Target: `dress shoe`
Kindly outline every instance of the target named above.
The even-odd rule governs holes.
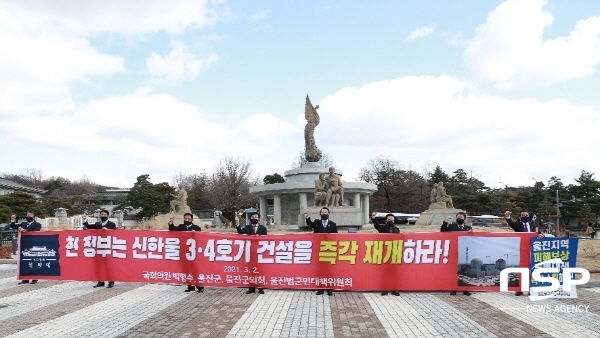
[[[389,294],[387,293],[389,292],[385,291],[380,294],[383,296],[385,296]]]
[[[523,295],[523,292],[517,292],[516,291],[515,296],[519,296]]]
[[[246,294],[248,294],[255,293],[255,289],[253,288],[249,288],[246,292]]]
[[[32,279],[31,284],[37,284],[38,280],[33,280]]]
[[[97,284],[93,286],[95,288],[100,287],[104,287],[105,285],[105,283],[103,282],[98,282]]]
[[[113,288],[114,284],[114,282],[109,282],[107,288]]]
[[[20,285],[25,284],[29,284],[29,280],[23,280],[17,283]]]
[[[453,296],[457,294],[457,293],[458,292],[454,291],[450,293],[450,295],[454,295]]]
[[[470,296],[471,294],[471,292],[467,291],[463,291],[463,295]]]
[[[264,290],[259,288],[258,291],[259,294],[264,294]]]
[[[204,291],[204,287],[198,286],[196,288],[199,293],[205,292]]]
[[[329,290],[327,292],[328,297],[329,296],[333,296],[333,291]]]
[[[323,294],[323,290],[318,290],[316,293],[316,295],[322,295]]]
[[[391,294],[395,296],[400,296],[400,293],[396,291],[392,291]]]
[[[186,290],[183,291],[186,292],[190,292],[195,290],[195,287],[193,286],[188,286]]]

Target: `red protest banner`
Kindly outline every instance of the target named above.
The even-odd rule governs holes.
[[[344,290],[418,290],[426,291],[463,290],[499,290],[499,271],[508,266],[529,266],[530,248],[529,237],[535,234],[519,233],[491,233],[475,232],[376,234],[295,234],[256,236],[218,233],[152,231],[71,230],[63,231],[20,233],[19,279],[36,279],[170,283],[226,287],[244,287],[253,286],[276,289],[309,289],[328,288]]]

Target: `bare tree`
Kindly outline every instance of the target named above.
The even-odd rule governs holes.
[[[322,156],[318,163],[327,168],[333,166],[333,159],[332,155],[327,152],[323,151],[322,152]],[[298,169],[302,167],[303,165],[307,163],[307,161],[305,157],[304,151],[300,150],[302,151],[299,151],[298,156],[294,162],[292,162],[291,167],[293,169]]]
[[[429,180],[435,171],[436,167],[439,167],[439,165],[433,161],[429,160],[428,160],[421,164],[421,176],[428,180]]]
[[[416,213],[420,212],[423,207],[423,189],[426,189],[426,182],[420,174],[409,168],[405,169],[395,160],[385,156],[379,156],[368,162],[366,167],[360,170],[358,179],[367,182],[377,184],[378,190],[373,196],[371,205],[373,210],[393,212],[403,212]]]
[[[20,175],[15,175],[7,173],[2,174],[2,178],[4,178],[26,186],[37,188],[43,188],[43,184],[42,180],[43,176],[41,170],[28,168],[20,170]]]
[[[186,174],[179,170],[174,176],[172,181],[174,186],[183,185],[188,195],[187,203],[192,210],[201,210],[210,209],[211,207],[208,196],[209,182],[209,175],[205,172],[198,174]]]
[[[257,184],[256,178],[253,178],[251,172],[251,165],[249,161],[243,158],[233,158],[227,157],[221,160],[212,173],[208,189],[208,193],[210,204],[216,208],[222,211],[224,216],[230,220],[234,219],[236,212],[239,208],[243,208],[256,206],[258,200],[249,193],[249,187]]]
[[[363,168],[359,171],[358,179],[370,183],[375,183],[378,187],[378,191],[373,195],[382,195],[385,199],[385,205],[388,211],[392,212],[392,199],[393,191],[397,189],[393,187],[396,179],[397,174],[400,169],[400,164],[395,160],[385,156],[380,155],[368,162],[367,167]]]

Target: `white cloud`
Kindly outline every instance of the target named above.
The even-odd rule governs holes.
[[[0,42],[4,52],[0,54],[0,90],[3,94],[0,98],[0,116],[38,113],[56,113],[75,110],[75,105],[70,88],[77,83],[88,83],[93,85],[97,77],[109,77],[125,70],[125,62],[123,57],[100,52],[89,40],[102,34],[112,34],[140,38],[161,31],[179,35],[189,28],[198,28],[213,24],[219,17],[221,3],[191,0],[187,1],[124,1],[108,0],[97,2],[52,2],[46,1],[0,2]],[[156,55],[151,58],[154,74],[167,77],[167,81],[176,82],[196,76],[198,72],[215,62],[217,56],[211,52],[202,59],[196,57],[184,48],[176,47],[164,58]]]
[[[493,186],[500,180],[510,185],[531,184],[531,176],[541,180],[556,175],[567,181],[577,176],[582,169],[600,173],[600,164],[590,162],[589,157],[600,145],[600,139],[588,138],[583,143],[578,137],[558,137],[559,130],[576,130],[578,135],[593,135],[600,127],[599,113],[596,109],[557,99],[544,104],[534,99],[511,100],[480,92],[474,83],[447,76],[435,77],[405,77],[368,84],[360,88],[345,88],[320,101],[321,124],[316,130],[317,145],[333,154],[337,166],[346,170],[347,179],[353,179],[360,168],[370,159],[380,154],[389,155],[406,165],[415,165],[430,160],[438,163],[449,173],[460,168],[479,172],[483,181]]]
[[[600,173],[600,164],[589,160],[600,146],[600,139],[560,136],[560,130],[576,131],[577,135],[594,135],[600,127],[600,113],[594,108],[558,99],[545,103],[532,99],[511,100],[481,92],[474,83],[448,76],[434,77],[420,77],[412,76],[371,83],[358,88],[345,88],[319,102],[313,97],[313,103],[320,105],[321,124],[315,130],[316,145],[333,156],[336,166],[343,170],[345,180],[354,180],[360,168],[365,166],[368,160],[382,154],[391,156],[404,164],[419,169],[418,163],[434,161],[449,173],[460,168],[480,174],[480,179],[493,187],[500,181],[512,186],[532,184],[531,177],[544,181],[555,174],[568,184],[582,170]],[[155,181],[169,181],[176,171],[193,172],[211,171],[215,163],[226,156],[244,156],[252,161],[255,174],[262,175],[286,171],[304,145],[303,131],[305,123],[303,114],[298,114],[296,121],[288,122],[269,114],[253,114],[233,125],[222,122],[218,113],[208,116],[195,106],[178,100],[174,97],[144,88],[127,95],[91,101],[71,114],[51,114],[43,116],[19,116],[2,122],[2,135],[11,145],[29,149],[45,149],[66,154],[61,160],[69,170],[90,176],[99,183],[129,186],[141,173],[149,173]],[[100,166],[90,165],[97,160],[108,163],[116,169],[107,171],[106,164]],[[27,126],[27,133],[21,132],[21,126]]]
[[[0,90],[3,94],[0,98],[0,115],[28,114],[39,111],[46,112],[57,112],[72,109],[73,105],[69,87],[75,82],[84,82],[96,76],[109,76],[124,70],[124,58],[101,53],[85,39],[72,36],[64,36],[51,27],[41,25],[18,16],[2,7],[11,6],[0,6],[0,44],[5,52],[0,53]]]
[[[10,12],[27,23],[42,23],[46,26],[62,31],[66,34],[76,34],[80,36],[89,36],[98,34],[141,35],[164,31],[173,34],[181,34],[188,28],[201,28],[211,24],[218,20],[221,14],[221,4],[215,1],[189,0],[166,1],[156,0],[108,0],[93,2],[62,2],[38,0],[14,3],[2,3],[1,7],[10,8]]]
[[[253,160],[256,172],[268,172],[273,166],[273,154],[285,154],[290,148],[301,149],[301,145],[303,125],[286,122],[268,114],[258,114],[250,116],[233,126],[221,123],[217,117],[207,118],[194,106],[180,101],[169,95],[151,92],[148,88],[143,88],[129,95],[91,101],[73,114],[53,114],[42,116],[27,116],[6,120],[3,132],[13,141],[26,146],[70,151],[78,154],[77,163],[69,163],[70,169],[84,162],[93,163],[94,158],[109,161],[114,158],[127,159],[118,163],[119,169],[108,184],[117,184],[126,175],[138,175],[145,172],[158,174],[166,172],[166,177],[156,177],[163,180],[168,179],[183,165],[188,170],[199,172],[205,169],[210,170],[212,166],[225,156],[245,156]],[[88,174],[100,183],[98,178],[107,174],[105,167],[92,168],[89,164],[78,172]],[[286,163],[291,162],[297,151],[293,151]],[[27,133],[21,132],[20,126],[27,125]]]
[[[568,36],[544,40],[543,36],[545,28],[551,25],[554,19],[549,11],[543,10],[547,3],[543,0],[522,1],[518,0],[508,0],[497,7],[494,11],[490,12],[485,23],[476,29],[476,35],[469,43],[465,53],[465,63],[478,77],[494,81],[499,89],[513,89],[538,87],[594,74],[600,61],[600,17],[592,17],[579,21]]]
[[[256,21],[261,20],[268,17],[271,13],[271,10],[261,10],[261,11],[254,13],[249,16],[249,19],[252,21]]]
[[[435,30],[435,26],[434,24],[430,24],[430,25],[419,27],[415,29],[405,38],[404,42],[406,42],[426,37],[427,36],[432,34]]]
[[[156,78],[165,79],[172,84],[177,84],[184,80],[194,79],[200,71],[207,69],[217,62],[218,58],[215,53],[211,52],[203,58],[198,58],[195,54],[191,52],[186,44],[180,41],[173,41],[172,48],[168,55],[164,57],[156,53],[147,58],[146,62],[149,72]]]
[[[468,42],[464,37],[462,33],[463,32],[458,32],[451,35],[447,41],[448,44],[452,46],[465,46],[465,48],[468,44]]]

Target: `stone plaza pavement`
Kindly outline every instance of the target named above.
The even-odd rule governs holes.
[[[316,295],[311,291],[266,290],[264,295],[245,295],[245,289],[225,288],[206,288],[204,293],[184,293],[185,286],[133,283],[117,283],[114,288],[92,288],[93,282],[69,282],[41,281],[35,285],[17,285],[15,265],[0,265],[0,337],[7,337],[600,337],[600,288],[579,289],[579,299],[553,299],[533,303],[525,296],[518,297],[505,293],[475,293],[471,296],[451,296],[447,293],[401,293],[400,297],[372,292],[337,292],[332,297]],[[587,312],[567,312],[565,305],[587,305]],[[525,306],[533,304],[540,308],[550,308],[551,312],[529,312]]]

